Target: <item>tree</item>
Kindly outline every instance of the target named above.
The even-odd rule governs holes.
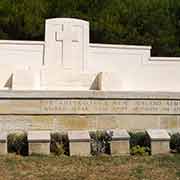
[[[0,0],[0,39],[19,39],[40,40],[44,40],[44,23],[46,18],[67,17],[79,18],[90,21],[90,28],[91,42],[102,43],[125,44],[152,45],[153,47],[152,54],[159,56],[180,56],[180,0],[110,0],[75,0],[77,1],[69,0]]]

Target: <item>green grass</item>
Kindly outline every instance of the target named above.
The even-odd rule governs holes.
[[[41,180],[39,179],[48,180],[85,180],[83,179],[92,180],[153,180],[180,180],[180,155],[158,156],[143,156],[145,157],[135,156],[114,157],[108,156],[95,156],[86,158],[80,157],[56,156],[34,156],[24,157],[11,154],[7,156],[0,156],[0,179],[4,180],[8,179],[23,180]]]

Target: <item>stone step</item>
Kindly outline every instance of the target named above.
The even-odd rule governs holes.
[[[98,86],[97,77],[97,73],[80,72],[69,70],[64,70],[58,67],[48,67],[50,66],[41,69],[41,90],[84,90],[97,90]]]
[[[36,154],[40,154],[49,155],[50,153],[50,131],[29,131],[28,134],[28,141],[29,155]]]
[[[90,139],[89,132],[87,131],[69,131],[68,134],[69,144],[70,152],[70,156],[90,156],[91,151],[90,148]]]
[[[170,137],[168,133],[165,129],[149,129],[146,131],[150,138],[151,142],[151,153],[152,155],[161,154],[168,154],[170,151],[170,146],[169,148],[170,141]]]
[[[128,130],[122,129],[115,129],[117,130],[112,130],[112,134],[111,147],[111,155],[129,155],[130,153],[130,143],[129,145],[130,136],[127,131]]]

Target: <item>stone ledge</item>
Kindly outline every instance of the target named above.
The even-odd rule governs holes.
[[[122,49],[126,49],[141,50],[151,50],[152,48],[151,46],[147,46],[133,45],[123,45],[109,44],[100,44],[90,43],[89,47],[92,48],[109,48]]]
[[[128,133],[125,129],[118,129],[120,130],[116,129],[118,130],[112,130],[113,135],[112,136],[112,141],[121,141],[125,140],[125,141],[130,139],[130,135]]]
[[[68,134],[68,138],[70,142],[90,142],[90,138],[89,133],[88,131],[69,131]]]
[[[38,90],[34,91],[30,90],[22,91],[2,90],[0,90],[0,99],[44,99],[42,98],[53,99],[55,98],[62,99],[66,98],[69,99],[75,98],[80,99],[124,99],[128,100],[135,99],[147,99],[145,100],[152,99],[160,100],[163,99],[180,100],[180,93],[176,92],[159,92],[161,91],[155,92],[151,92],[145,91],[140,92],[122,91],[103,91],[93,90],[89,90],[83,91],[85,90],[79,91],[54,91]]]
[[[29,131],[28,134],[28,142],[39,143],[43,142],[46,143],[50,142],[50,131]]]
[[[150,129],[146,131],[148,134],[152,142],[153,141],[170,141],[170,137],[167,131],[163,129]]]

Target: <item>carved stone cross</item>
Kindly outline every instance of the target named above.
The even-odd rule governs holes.
[[[83,71],[87,66],[87,57],[89,45],[89,23],[86,21],[70,18],[54,18],[56,19],[52,19],[46,20],[45,46],[45,50],[44,65],[58,66],[66,70]]]
[[[73,32],[72,29],[72,25],[67,23],[68,24],[63,24],[59,27],[61,27],[59,32],[55,32],[55,40],[58,41],[62,41],[62,61],[64,61],[60,63],[64,64],[64,62],[66,62],[71,61],[72,57],[72,42],[77,42],[81,41],[79,39],[79,34],[77,32]]]

